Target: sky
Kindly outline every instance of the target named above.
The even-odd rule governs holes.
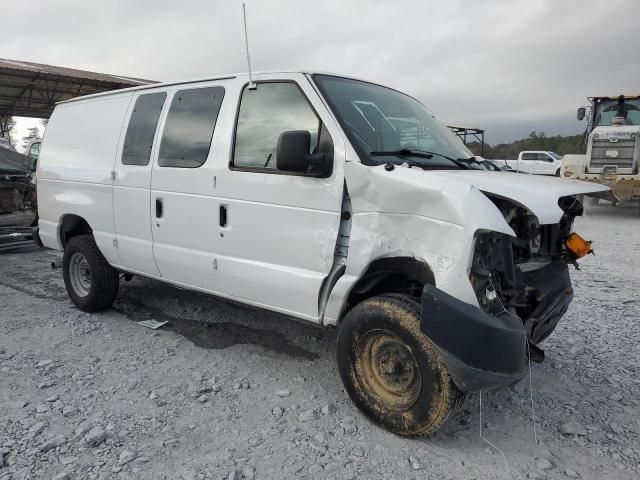
[[[256,70],[312,70],[334,72],[366,79],[402,90],[426,104],[444,123],[485,129],[487,142],[494,144],[528,136],[531,131],[544,131],[547,135],[580,133],[585,128],[575,117],[577,107],[587,104],[586,96],[640,94],[640,64],[638,60],[640,1],[632,0],[423,0],[419,1],[339,0],[245,0],[252,67]],[[49,0],[37,4],[21,0],[0,0],[0,23],[2,27],[1,57],[156,80],[169,81],[246,71],[241,1],[237,0]],[[19,119],[19,138],[37,121]]]

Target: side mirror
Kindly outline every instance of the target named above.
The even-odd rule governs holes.
[[[577,119],[578,121],[582,121],[585,117],[586,113],[586,108],[584,107],[579,107],[577,110]]]
[[[306,130],[285,131],[279,135],[276,152],[276,166],[278,170],[290,172],[306,173],[311,176],[324,177],[331,168],[331,161],[329,156],[323,153],[317,154],[309,154],[311,138],[310,132]]]

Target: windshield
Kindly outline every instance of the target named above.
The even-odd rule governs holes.
[[[562,157],[556,153],[551,151],[546,152],[556,160],[560,160]]]
[[[618,115],[618,99],[596,99],[595,108],[595,115],[594,126],[608,126],[612,124],[612,119]],[[631,125],[640,125],[640,99],[625,99],[623,115],[626,120],[626,124]]]
[[[313,77],[364,164],[377,165],[390,162],[402,163],[406,157],[411,157],[411,163],[426,168],[463,168],[454,160],[461,159],[470,159],[474,157],[457,136],[435,118],[421,103],[410,97],[392,89],[365,82],[325,75],[314,75]],[[420,155],[412,155],[411,150],[424,152]]]

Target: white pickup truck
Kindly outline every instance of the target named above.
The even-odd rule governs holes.
[[[458,138],[413,97],[373,83],[325,74],[273,72],[254,76],[234,75],[196,81],[159,84],[89,96],[58,104],[48,124],[38,166],[39,229],[33,231],[44,246],[64,251],[63,276],[69,296],[79,309],[90,312],[108,309],[115,300],[121,278],[138,275],[273,311],[338,330],[336,350],[338,371],[351,398],[368,417],[397,434],[413,436],[434,432],[449,418],[466,393],[511,385],[526,374],[529,352],[552,332],[573,298],[568,266],[591,249],[572,229],[573,219],[582,213],[581,195],[606,193],[609,187],[586,182],[484,170]]]
[[[559,176],[562,162],[562,157],[555,153],[550,151],[521,151],[517,159],[513,160],[503,160],[504,164],[509,167],[518,172],[542,175],[552,175]]]

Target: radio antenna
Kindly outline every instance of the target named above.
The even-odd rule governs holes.
[[[245,3],[242,3],[243,14],[244,28],[245,43],[246,51],[246,56],[248,67],[249,84],[248,87],[250,89],[256,89],[256,84],[253,82],[249,50],[246,17],[246,8]]]

